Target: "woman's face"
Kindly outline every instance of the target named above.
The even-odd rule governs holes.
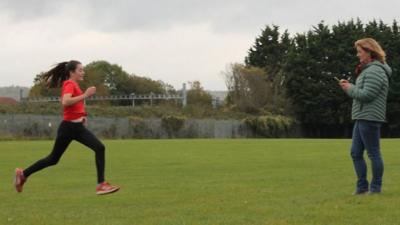
[[[357,56],[362,64],[362,62],[366,62],[371,59],[371,54],[363,49],[359,46],[355,47],[357,48]]]
[[[70,78],[76,81],[83,81],[84,79],[84,73],[83,66],[82,64],[78,64],[76,67],[76,69],[72,72],[71,70],[70,74]]]

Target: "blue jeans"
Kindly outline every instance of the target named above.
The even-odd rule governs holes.
[[[356,120],[353,131],[351,152],[351,156],[353,160],[355,171],[358,179],[357,182],[357,191],[368,191],[367,168],[363,155],[365,148],[367,151],[367,155],[371,161],[372,171],[372,178],[370,188],[370,192],[380,192],[381,190],[384,167],[383,162],[380,151],[380,130],[382,123],[378,122],[369,121],[361,120]]]

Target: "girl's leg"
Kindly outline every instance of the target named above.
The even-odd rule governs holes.
[[[91,149],[95,152],[95,156],[97,173],[97,181],[99,184],[104,182],[105,158],[105,147],[97,137],[84,126],[82,125],[81,124],[80,131],[78,134],[75,139],[79,142],[83,144]]]
[[[54,144],[52,152],[46,157],[38,161],[23,171],[23,174],[25,178],[29,177],[30,175],[47,167],[54,165],[56,165],[63,154],[72,140],[72,135],[74,131],[71,128],[66,122],[62,122],[58,128],[57,137]]]

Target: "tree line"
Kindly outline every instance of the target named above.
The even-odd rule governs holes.
[[[393,75],[390,81],[390,89],[388,98],[387,123],[384,130],[387,136],[393,136],[400,135],[400,76],[398,72],[400,68],[400,28],[396,20],[391,25],[377,20],[365,23],[358,19],[338,23],[331,26],[321,22],[308,31],[291,35],[287,30],[282,31],[278,25],[267,25],[256,39],[253,45],[249,50],[243,64],[232,64],[225,73],[229,93],[227,100],[228,104],[240,110],[255,113],[273,112],[274,113],[293,117],[301,124],[306,136],[325,137],[338,137],[351,135],[351,100],[339,87],[334,77],[349,79],[355,83],[355,68],[358,63],[354,46],[356,40],[367,37],[372,37],[380,43],[387,54],[387,63],[393,68]]]
[[[176,94],[181,90],[176,90],[173,86],[160,80],[154,80],[150,78],[134,74],[130,74],[123,69],[120,65],[110,63],[102,60],[103,61],[94,61],[84,66],[85,75],[85,79],[81,82],[80,86],[83,90],[91,86],[95,86],[97,89],[96,95],[101,96],[115,95],[146,94]],[[211,107],[212,102],[212,98],[210,94],[206,92],[199,81],[188,82],[190,86],[187,95],[189,105],[198,105]],[[60,96],[60,88],[47,89],[46,82],[43,78],[44,71],[36,75],[34,79],[34,84],[30,91],[29,96],[32,97],[37,97]],[[113,102],[119,106],[132,104],[131,102],[125,101]],[[136,104],[145,104],[145,101],[137,101]]]

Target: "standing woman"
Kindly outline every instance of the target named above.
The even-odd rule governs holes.
[[[47,83],[49,88],[62,87],[61,96],[61,101],[63,108],[63,120],[58,128],[57,135],[52,152],[46,157],[38,161],[24,170],[17,168],[15,171],[15,179],[14,184],[17,192],[22,192],[24,184],[29,176],[36,172],[52,165],[56,165],[72,140],[76,140],[93,150],[95,154],[97,173],[97,180],[98,184],[96,188],[96,194],[100,195],[112,193],[118,191],[120,187],[111,185],[104,180],[105,158],[105,148],[103,144],[85,127],[87,118],[84,103],[84,99],[94,95],[96,91],[96,87],[90,87],[83,93],[77,83],[83,80],[84,74],[83,66],[79,61],[71,60],[73,61],[59,63],[51,70],[44,74],[43,78]]]
[[[389,88],[389,79],[392,73],[391,69],[386,63],[386,55],[379,44],[373,38],[365,38],[355,42],[355,46],[360,63],[356,69],[356,73],[357,77],[355,85],[351,84],[346,80],[341,80],[340,84],[343,90],[353,99],[352,110],[352,118],[355,122],[353,130],[352,140],[351,155],[357,177],[357,183],[355,195],[366,194],[364,193],[376,194],[381,192],[382,180],[384,168],[380,150],[380,131],[381,125],[385,122],[387,97]],[[372,171],[372,179],[369,185],[367,178],[367,167],[363,155],[365,148],[367,151],[367,155],[371,161]]]

